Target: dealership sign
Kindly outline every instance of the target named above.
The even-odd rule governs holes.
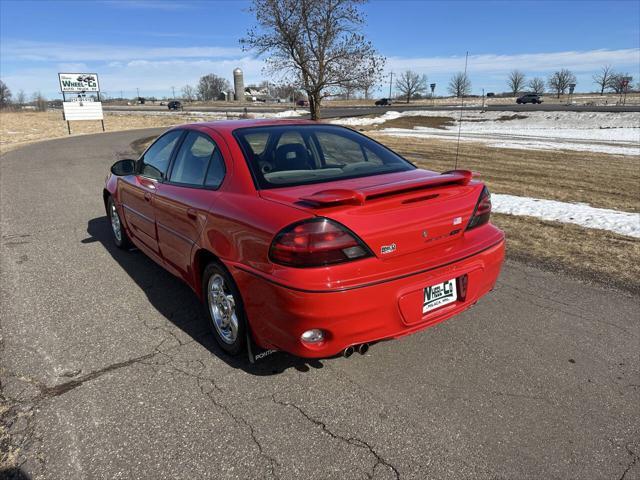
[[[100,90],[98,80],[98,75],[94,73],[58,73],[61,92],[99,92]]]

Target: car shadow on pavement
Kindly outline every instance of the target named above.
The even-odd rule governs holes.
[[[9,468],[5,469],[5,468],[0,469],[0,479],[5,480],[31,480],[31,476],[26,473],[23,469],[18,467],[19,468]]]
[[[201,304],[193,291],[181,280],[174,276],[136,249],[125,251],[117,248],[113,243],[110,225],[106,216],[90,219],[87,228],[88,238],[81,240],[83,244],[99,242],[118,264],[145,293],[152,306],[168,320],[213,354],[234,368],[238,368],[250,374],[262,376],[278,374],[290,368],[300,371],[323,368],[323,363],[318,360],[295,357],[282,352],[277,352],[264,356],[254,364],[250,363],[246,355],[231,357],[219,348],[208,326],[208,320]]]

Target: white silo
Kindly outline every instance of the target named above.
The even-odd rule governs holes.
[[[235,99],[237,101],[244,101],[244,91],[243,72],[240,68],[236,68],[233,72],[234,85]]]

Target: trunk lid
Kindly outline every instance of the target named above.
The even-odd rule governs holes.
[[[301,209],[312,215],[327,217],[344,225],[361,238],[379,258],[384,259],[409,254],[433,246],[455,241],[461,236],[473,212],[482,188],[482,183],[472,181],[472,172],[460,170],[440,174],[418,169],[405,172],[365,177],[326,183],[261,190],[260,194],[263,198]]]

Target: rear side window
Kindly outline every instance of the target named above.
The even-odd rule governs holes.
[[[219,149],[213,140],[201,133],[190,131],[186,136],[177,154],[171,170],[169,181],[175,183],[189,186],[217,188],[221,183],[225,173],[224,162]]]
[[[162,180],[166,174],[171,155],[182,133],[179,129],[167,133],[156,140],[156,142],[149,147],[141,159],[140,174],[146,177],[158,180]]]
[[[325,164],[343,167],[349,164],[354,164],[362,162],[368,162],[375,163],[379,165],[383,164],[382,160],[374,153],[359,143],[349,138],[333,134],[329,134],[322,132],[318,132],[316,136],[324,156]]]

